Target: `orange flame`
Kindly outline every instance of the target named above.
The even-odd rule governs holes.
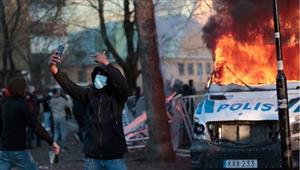
[[[243,85],[243,82],[249,85],[268,84],[274,83],[276,80],[277,71],[276,48],[274,42],[266,42],[263,35],[256,35],[251,43],[245,42],[236,41],[232,35],[233,34],[228,34],[222,36],[218,38],[214,52],[214,60],[215,58],[214,68],[215,72],[213,80],[214,83],[226,85],[225,84],[233,83]],[[295,36],[300,34],[298,30],[297,34],[292,35],[289,40],[282,45],[283,58],[284,64],[284,70],[288,80],[294,80],[299,81],[299,39]]]
[[[250,0],[238,0],[232,1],[214,0],[213,5],[216,12],[208,21],[202,30],[204,31],[203,38],[208,48],[212,50],[214,62],[214,71],[212,83],[220,84],[224,85],[232,83],[242,85],[246,84],[251,85],[268,84],[272,84],[276,82],[277,70],[277,63],[276,48],[273,30],[274,30],[272,8],[272,1]],[[288,81],[300,81],[299,33],[300,19],[299,0],[289,0],[287,1],[279,1],[279,13],[281,29],[281,38],[282,54],[284,66],[284,71]]]

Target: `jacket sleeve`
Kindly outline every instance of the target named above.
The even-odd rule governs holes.
[[[129,89],[126,78],[123,76],[119,70],[110,64],[109,63],[106,67],[106,69],[109,75],[113,88],[114,92],[115,92],[114,94],[117,100],[122,104],[124,104],[126,101],[128,97]]]
[[[2,107],[1,104],[3,103],[0,103],[0,138],[2,135]],[[2,102],[1,100],[0,102]]]
[[[29,107],[25,100],[24,100],[21,107],[25,117],[26,121],[28,125],[35,133],[38,137],[44,140],[50,145],[54,144],[53,143],[53,140],[48,133],[42,126],[38,119],[37,115],[30,111]]]
[[[79,86],[70,80],[68,76],[64,73],[59,70],[58,71],[55,75],[54,73],[54,77],[58,83],[59,83],[66,93],[70,95],[72,97],[76,99],[82,103],[86,104],[88,99],[88,88],[86,88]]]

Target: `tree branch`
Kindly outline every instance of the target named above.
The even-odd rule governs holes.
[[[129,6],[129,0],[124,0],[124,21],[123,21],[125,33],[127,44],[127,50],[128,54],[127,59],[128,63],[130,60],[131,62],[134,57],[133,55],[134,55],[133,38],[133,23],[130,21],[131,17]]]
[[[15,12],[16,16],[15,14],[15,18],[14,22],[15,21],[13,25],[10,33],[8,34],[10,34],[10,38],[13,39],[14,34],[18,26],[19,20],[20,22],[21,10],[21,4],[20,0],[17,0],[17,8]]]
[[[94,9],[98,10],[98,8],[91,0],[87,0],[90,5],[90,7],[94,8]]]
[[[101,34],[105,43],[105,44],[110,52],[111,52],[113,56],[121,67],[124,68],[126,68],[126,64],[122,59],[113,46],[108,37],[106,28],[104,16],[103,12],[104,6],[103,0],[98,0],[98,13],[100,21],[100,28]]]

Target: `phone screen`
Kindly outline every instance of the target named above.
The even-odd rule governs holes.
[[[56,54],[60,56],[58,57],[61,57],[63,53],[64,49],[64,45],[59,45],[56,51]]]

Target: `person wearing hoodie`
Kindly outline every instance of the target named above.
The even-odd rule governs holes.
[[[61,148],[53,140],[50,136],[42,126],[39,121],[37,115],[31,112],[25,97],[26,93],[26,88],[27,84],[25,79],[21,77],[16,77],[9,80],[8,85],[8,89],[11,95],[7,97],[2,107],[0,118],[0,170],[9,170],[15,167],[19,169],[34,170],[38,169],[30,153],[27,149],[26,142],[27,135],[26,132],[26,128],[29,127],[35,132],[37,136],[46,141],[52,148],[55,154],[59,154]]]
[[[86,108],[85,117],[86,122],[84,127],[83,150],[85,156],[84,167],[85,170],[127,170],[123,155],[127,152],[127,148],[122,123],[122,110],[128,97],[128,86],[125,78],[118,69],[111,65],[104,53],[96,53],[95,60],[99,65],[93,69],[91,76],[92,78],[92,84],[89,88],[79,86],[70,80],[67,75],[60,70],[56,64],[60,62],[60,58],[55,52],[50,56],[49,63],[50,70],[57,81],[62,87],[66,93],[83,104]]]

